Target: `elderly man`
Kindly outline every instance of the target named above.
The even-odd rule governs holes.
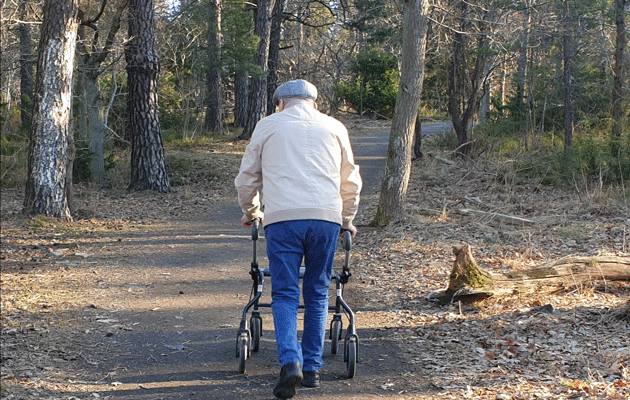
[[[285,83],[277,88],[273,96],[278,112],[260,120],[256,126],[243,157],[239,173],[235,180],[239,203],[243,211],[242,224],[249,228],[254,219],[259,219],[264,225],[272,288],[272,308],[281,373],[274,391],[276,397],[286,399],[294,396],[298,386],[319,387],[328,309],[328,294],[337,240],[341,229],[349,230],[353,236],[357,233],[352,221],[357,211],[362,183],[358,167],[354,162],[347,130],[341,122],[318,111],[316,102],[318,89],[306,80],[293,80]],[[298,341],[297,315],[300,297],[299,271],[303,259],[305,268],[302,289],[305,307],[302,343]]]

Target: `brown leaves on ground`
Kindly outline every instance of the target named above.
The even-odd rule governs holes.
[[[409,364],[405,386],[395,381],[375,382],[384,398],[403,399],[626,399],[630,398],[630,285],[626,282],[593,281],[562,293],[497,300],[489,299],[474,305],[439,306],[425,299],[429,293],[446,288],[453,260],[452,245],[469,242],[481,267],[496,273],[528,269],[562,256],[604,254],[630,257],[630,212],[622,194],[602,189],[559,189],[512,177],[506,180],[504,165],[488,161],[444,163],[437,158],[426,157],[414,162],[408,193],[408,220],[383,229],[368,228],[379,200],[376,196],[364,198],[356,223],[361,226],[352,251],[351,297],[361,330],[379,330],[397,341]],[[171,194],[129,193],[123,188],[104,190],[79,186],[75,189],[81,218],[72,223],[20,216],[22,190],[2,190],[2,399],[55,398],[60,393],[84,393],[84,374],[75,361],[98,363],[82,350],[86,335],[128,329],[94,306],[95,290],[107,288],[96,270],[100,254],[109,251],[108,242],[122,240],[127,232],[159,229],[163,222],[191,219],[207,213],[214,201],[234,200],[233,182],[245,143],[216,142],[168,152],[173,186]],[[364,132],[388,128],[386,124],[365,120],[369,125]],[[362,121],[347,121],[351,132],[361,130]],[[105,348],[88,354],[106,353]]]
[[[579,193],[546,187],[528,181],[507,184],[492,172],[498,167],[473,163],[446,164],[432,158],[414,162],[408,193],[409,219],[403,223],[380,230],[362,227],[354,252],[354,263],[367,309],[381,310],[384,304],[391,308],[392,319],[382,328],[401,341],[414,376],[430,378],[436,393],[409,397],[421,399],[527,399],[538,398],[561,399],[627,399],[630,395],[630,284],[626,282],[607,282],[594,277],[591,282],[557,294],[485,300],[473,306],[453,304],[445,309],[426,300],[428,294],[446,288],[453,263],[452,246],[465,242],[472,245],[474,255],[484,269],[498,273],[528,269],[557,258],[569,255],[605,255],[630,256],[630,211],[622,201],[602,192]],[[358,223],[368,224],[378,203],[377,197],[365,200]],[[379,321],[378,312],[368,311],[369,320]],[[404,397],[393,382],[387,389]]]

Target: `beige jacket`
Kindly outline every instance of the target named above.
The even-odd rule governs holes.
[[[239,203],[245,215],[251,219],[264,217],[264,225],[289,220],[318,219],[338,223],[345,229],[351,224],[357,211],[362,183],[358,168],[355,164],[347,130],[341,122],[318,111],[309,102],[299,102],[294,105],[260,120],[257,124],[242,160],[239,173],[235,180]]]

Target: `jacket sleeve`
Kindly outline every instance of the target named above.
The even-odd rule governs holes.
[[[357,212],[360,198],[360,194],[362,186],[362,180],[359,171],[359,166],[354,163],[354,157],[348,136],[346,131],[345,136],[341,138],[342,155],[340,192],[343,204],[342,213],[343,222],[341,228],[348,228],[352,222]]]
[[[235,179],[235,185],[238,195],[238,202],[244,214],[251,220],[258,218],[262,219],[264,215],[261,209],[261,202],[260,200],[262,188],[262,173],[261,154],[262,146],[254,132],[250,143],[246,148],[237,177]]]

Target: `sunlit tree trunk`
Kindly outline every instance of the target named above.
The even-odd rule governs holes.
[[[74,147],[71,127],[72,93],[74,58],[79,20],[77,0],[46,0],[44,7],[44,20],[42,26],[35,91],[34,110],[29,148],[29,158],[24,205],[24,212],[28,214],[39,214],[71,220],[72,186],[72,163],[74,155]]]
[[[171,191],[165,162],[158,108],[158,79],[159,67],[158,58],[154,48],[154,13],[153,0],[130,0],[129,5],[129,26],[128,30],[129,40],[125,52],[128,76],[128,129],[131,140],[131,181],[128,190],[135,191],[148,189],[163,193]]]
[[[260,38],[257,52],[254,63],[260,67],[261,72],[255,75],[251,79],[250,90],[248,102],[247,122],[239,139],[249,139],[258,121],[266,116],[268,58],[269,54],[269,46],[271,26],[270,16],[271,12],[272,0],[258,0],[256,11],[255,28],[255,35]]]
[[[208,35],[208,55],[209,65],[207,81],[208,98],[205,122],[205,126],[206,130],[214,132],[222,132],[222,93],[221,70],[222,65],[221,58],[221,0],[210,0],[208,8],[209,12]]]
[[[403,220],[406,216],[406,196],[411,167],[412,144],[421,95],[424,73],[426,41],[426,32],[428,24],[428,0],[409,0],[405,2],[404,11],[401,75],[391,131],[389,145],[387,165],[380,192],[379,205],[372,226],[384,226],[392,222]]]

